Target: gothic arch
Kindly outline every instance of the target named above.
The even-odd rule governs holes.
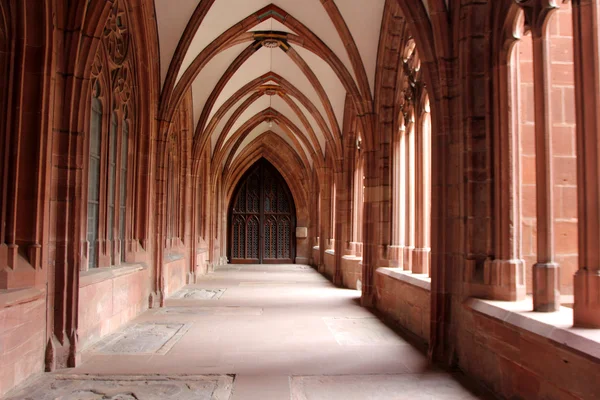
[[[299,226],[306,226],[301,224],[305,224],[309,220],[307,197],[308,193],[307,182],[310,175],[292,148],[282,139],[277,135],[271,133],[267,133],[254,140],[235,159],[229,169],[225,171],[223,180],[225,191],[224,197],[226,204],[229,204],[234,189],[241,176],[260,158],[265,158],[278,170],[286,181],[292,193],[296,209],[296,216]]]

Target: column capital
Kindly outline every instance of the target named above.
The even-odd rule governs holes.
[[[520,6],[523,10],[525,15],[525,25],[532,33],[534,37],[539,37],[543,36],[545,24],[550,14],[555,10],[559,8],[559,6],[555,0],[514,0],[516,4]]]

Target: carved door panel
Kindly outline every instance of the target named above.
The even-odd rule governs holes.
[[[262,159],[253,166],[240,181],[232,199],[229,215],[229,245],[228,254],[230,262],[239,264],[262,263],[292,263],[295,257],[295,209],[292,196],[286,183],[277,170],[267,161]]]

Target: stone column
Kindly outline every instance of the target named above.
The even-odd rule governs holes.
[[[320,182],[320,215],[319,238],[319,260],[318,271],[323,274],[325,270],[325,252],[329,247],[329,239],[331,235],[331,195],[332,192],[330,186],[333,178],[331,175],[331,168],[323,167],[320,176],[322,178]]]
[[[423,109],[423,115],[418,128],[415,138],[415,173],[416,177],[415,182],[415,247],[413,251],[412,262],[412,271],[416,274],[429,274],[430,252],[430,192],[431,184],[430,180],[431,150],[430,145],[431,123],[429,113],[429,104],[426,104]]]
[[[495,228],[494,252],[496,259],[486,261],[484,268],[484,282],[490,290],[486,295],[494,300],[511,301],[523,300],[526,296],[525,275],[525,265],[522,258],[521,235],[520,172],[520,144],[518,124],[520,111],[517,105],[519,86],[519,49],[513,49],[512,59],[509,52],[510,44],[516,40],[513,32],[506,30],[502,50],[498,55],[498,65],[494,80],[498,95],[498,105],[495,111],[495,134],[493,140],[495,159],[494,167],[495,203],[494,214]]]
[[[413,262],[412,257],[415,246],[415,124],[413,120],[408,123],[406,134],[404,135],[405,145],[405,159],[406,163],[404,179],[405,179],[405,202],[406,206],[405,223],[405,234],[404,255],[403,270],[412,271]]]
[[[600,328],[600,156],[600,62],[599,58],[600,34],[600,0],[572,0],[573,19],[576,111],[577,124],[578,209],[579,267],[574,279],[574,324],[581,327]]]
[[[350,180],[347,176],[352,176],[352,171],[347,171],[344,166],[344,171],[335,171],[336,189],[335,226],[336,225],[334,242],[335,264],[333,282],[336,286],[342,286],[343,282],[342,267],[342,258],[344,254],[344,248],[348,238],[349,225],[351,220],[350,215]],[[344,160],[339,160],[338,165],[345,165]]]
[[[389,250],[390,266],[397,268],[403,268],[404,262],[404,254],[406,223],[405,214],[406,216],[406,187],[404,183],[405,179],[406,163],[405,128],[403,124],[392,140],[393,150],[392,154],[393,176],[392,217],[393,224],[392,233],[392,245]]]
[[[559,266],[554,260],[553,204],[554,202],[553,185],[550,93],[551,89],[549,43],[545,28],[549,12],[554,8],[550,3],[542,0],[533,4],[525,13],[529,18],[533,43],[534,75],[535,129],[536,169],[537,227],[538,232],[537,241],[537,262],[533,267],[533,299],[535,311],[549,312],[556,311],[560,308],[559,277]]]
[[[364,200],[363,227],[363,251],[362,264],[363,278],[361,304],[366,307],[370,307],[374,305],[375,301],[375,273],[379,259],[379,242],[378,238],[380,199],[379,175],[378,174],[377,161],[378,151],[366,150],[364,158],[365,183]]]

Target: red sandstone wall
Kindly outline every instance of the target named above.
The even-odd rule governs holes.
[[[165,297],[167,297],[180,289],[187,284],[187,278],[188,268],[186,267],[188,264],[185,258],[181,258],[170,262],[165,262],[164,267],[165,275]]]
[[[319,264],[319,248],[317,247],[313,247],[312,250],[312,262],[311,266],[317,268]]]
[[[208,249],[203,249],[197,254],[196,258],[195,273],[196,277],[207,274],[208,272]]]
[[[461,316],[458,336],[458,359],[461,367],[464,371],[488,385],[494,391],[505,398],[534,399],[594,399],[599,397],[598,387],[600,380],[600,366],[598,362],[562,348],[559,344],[504,322],[479,313],[466,307]]]
[[[149,268],[140,268],[121,275],[114,274],[118,271],[94,271],[90,274],[81,277],[78,311],[79,321],[79,345],[80,350],[104,336],[113,332],[123,325],[130,321],[148,308],[150,273]],[[108,274],[96,280],[94,274]]]
[[[552,90],[551,94],[552,132],[554,179],[554,194],[555,242],[556,260],[560,265],[561,269],[560,286],[561,294],[573,294],[573,276],[577,270],[578,257],[577,230],[577,199],[576,138],[575,91],[573,55],[573,34],[571,4],[560,4],[560,10],[554,14],[549,22],[551,67]]]
[[[382,269],[378,269],[375,279],[376,293],[376,308],[388,318],[408,330],[426,343],[429,343],[430,337],[431,291],[430,291],[393,278],[384,274]]]
[[[522,252],[526,265],[526,285],[528,293],[532,293],[532,266],[537,262],[537,244],[536,207],[536,185],[535,130],[535,118],[533,78],[533,63],[531,34],[527,34],[519,43],[520,59],[520,88],[520,135],[521,175],[521,212],[522,234]]]
[[[21,383],[34,374],[43,372],[44,366],[45,333],[46,323],[46,308],[45,293],[34,289],[28,289],[21,293],[32,293],[22,300],[11,304],[0,304],[0,397],[17,385]],[[8,294],[4,293],[0,299],[3,303],[3,297]]]
[[[333,280],[335,269],[335,255],[330,252],[326,251],[324,255],[324,265],[325,269],[322,272],[328,279]]]
[[[362,282],[362,257],[343,256],[341,263],[343,286],[352,289],[358,289],[359,282]]]

